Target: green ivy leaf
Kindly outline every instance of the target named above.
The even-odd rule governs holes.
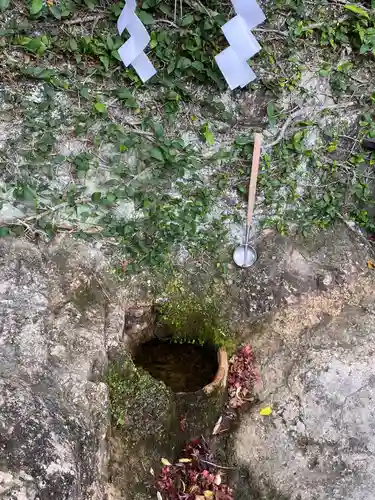
[[[124,100],[124,105],[127,107],[136,109],[137,107],[138,109],[138,104],[135,98],[133,97],[127,98],[129,99]]]
[[[109,35],[107,35],[106,42],[108,48],[111,52],[114,48],[114,43],[112,39]]]
[[[10,0],[0,0],[0,10],[1,12],[6,10],[9,6],[10,2]],[[4,228],[0,228],[0,230],[2,229],[6,229]]]
[[[56,19],[60,20],[62,16],[61,17],[61,12],[59,8],[57,6],[53,5],[49,8],[49,9],[52,14]]]
[[[86,87],[82,87],[79,92],[81,96],[87,100],[89,99],[89,89]]]
[[[293,137],[293,145],[295,149],[297,152],[301,152],[303,148],[304,131],[298,131]]]
[[[152,32],[151,35],[150,45],[150,49],[152,49],[156,47],[158,43],[157,38],[157,36],[155,32]]]
[[[185,69],[189,68],[192,64],[192,62],[189,58],[185,57],[180,57],[177,64],[177,67],[181,69]]]
[[[181,22],[181,26],[187,26],[194,22],[194,16],[192,14],[188,14],[183,18]]]
[[[251,143],[252,141],[251,137],[238,135],[237,137],[236,135],[235,143],[236,145],[243,146]]]
[[[267,106],[267,114],[269,122],[272,128],[273,127],[276,125],[275,111],[275,107],[273,102],[269,102]]]
[[[92,193],[92,194],[91,198],[94,203],[98,203],[100,201],[101,197],[101,192],[96,192]]]
[[[32,77],[37,79],[50,80],[53,75],[55,74],[53,70],[47,69],[40,67],[29,67],[24,70],[24,73]]]
[[[159,161],[164,162],[164,157],[162,151],[158,148],[152,148],[150,151],[150,156],[155,159]]]
[[[131,91],[129,89],[125,88],[120,88],[116,90],[116,94],[119,99],[127,99],[133,97],[133,95]]]
[[[76,51],[78,50],[78,46],[76,40],[74,38],[70,38],[69,41],[69,46],[72,51]]]
[[[153,125],[153,127],[156,137],[159,138],[163,137],[164,133],[164,130],[161,124],[154,122]]]
[[[106,56],[100,56],[99,58],[103,65],[106,71],[108,71],[109,67],[109,58]]]
[[[99,102],[95,102],[94,105],[95,110],[100,113],[105,113],[107,110],[106,105],[103,103]]]
[[[89,9],[93,9],[95,7],[95,3],[91,0],[84,0],[84,2],[87,6]]]
[[[331,69],[322,69],[320,70],[319,71],[319,76],[326,77],[330,75],[331,73]]]
[[[368,12],[363,8],[358,6],[359,5],[352,4],[351,4],[344,5],[344,8],[360,16],[365,17],[368,19],[370,19]]]
[[[138,16],[142,22],[143,24],[148,25],[153,24],[154,22],[152,15],[145,11],[141,10],[138,11]]]
[[[193,63],[191,65],[193,68],[199,71],[203,71],[204,70],[204,66],[202,62],[198,61],[193,61]]]
[[[213,145],[214,143],[214,136],[212,132],[210,131],[208,127],[206,128],[208,129],[204,130],[203,135],[207,144],[209,145]]]
[[[43,6],[43,0],[32,0],[32,2],[30,8],[30,13],[31,15],[35,15],[39,13],[42,10]]]
[[[85,153],[81,153],[76,156],[73,160],[73,162],[77,170],[77,171],[86,172],[89,170],[90,166],[90,157],[89,155]]]

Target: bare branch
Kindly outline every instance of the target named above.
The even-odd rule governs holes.
[[[318,109],[315,107],[308,107],[300,109],[291,114],[282,127],[277,137],[273,142],[263,145],[262,148],[263,150],[271,148],[275,146],[281,142],[285,136],[286,132],[288,128],[295,119],[300,117],[308,113],[316,114],[326,110],[332,109],[336,109],[345,108],[352,106],[356,103],[353,102],[344,103],[335,105],[322,106]]]

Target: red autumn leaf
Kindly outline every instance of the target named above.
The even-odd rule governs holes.
[[[182,432],[185,432],[186,420],[184,416],[181,416],[180,421],[180,428]]]
[[[206,462],[212,462],[214,458],[206,442],[202,437],[191,441],[186,444],[185,448],[181,454],[185,461],[181,462],[181,457],[177,463],[163,467],[156,483],[156,489],[161,493],[163,500],[195,500],[198,498],[207,496],[208,492],[212,492],[215,499],[228,500],[233,500],[233,494],[231,488],[221,481],[217,480],[219,471],[213,466],[207,466]]]
[[[258,379],[258,375],[255,366],[255,359],[253,351],[250,345],[244,345],[234,356],[231,361],[228,378],[228,383],[229,405],[233,408],[237,408],[241,406],[246,402],[243,398],[245,398],[251,393],[255,383]]]

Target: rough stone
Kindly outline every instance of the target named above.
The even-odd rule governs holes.
[[[1,208],[0,211],[0,223],[8,223],[24,216],[24,212],[10,203],[4,203]]]
[[[103,257],[92,249],[75,244],[72,240],[57,241],[48,247],[39,248],[24,240],[2,239],[0,244],[0,495],[3,500],[104,499],[107,457],[106,435],[109,422],[107,387],[100,379],[91,376],[95,365],[99,371],[105,370],[108,342],[115,342],[116,328],[112,318],[112,330],[106,327],[106,298],[104,292]]]
[[[243,488],[249,492],[247,498],[261,498],[252,494],[254,488],[266,498],[284,498],[292,500],[358,500],[372,498],[375,487],[375,384],[374,352],[375,333],[375,280],[373,275],[362,276],[352,287],[338,287],[329,293],[307,299],[285,311],[278,313],[251,339],[260,363],[262,385],[257,392],[261,403],[243,418],[235,438],[236,458],[238,464],[246,468],[252,480],[252,486],[248,481]],[[260,417],[259,408],[271,404],[274,413],[269,417]]]
[[[342,224],[337,224],[334,228],[318,233],[310,240],[295,237],[285,237],[274,231],[266,230],[253,243],[257,250],[258,260],[255,265],[250,268],[241,270],[237,269],[233,274],[234,282],[227,291],[232,297],[231,305],[236,314],[248,323],[260,318],[266,313],[275,311],[279,308],[294,304],[307,294],[314,293],[318,294],[335,287],[350,283],[357,278],[359,273],[366,269],[369,256],[369,246],[361,240],[359,236]]]
[[[205,406],[197,400],[187,408],[175,405],[173,411],[168,411],[169,396],[162,400],[163,393],[154,380],[157,395],[149,390],[150,379],[144,376],[146,390],[142,392],[129,380],[126,396],[120,402],[127,411],[126,425],[120,430],[112,429],[111,443],[107,440],[110,423],[108,389],[104,383],[108,350],[116,354],[123,341],[130,346],[149,334],[149,310],[145,307],[129,309],[126,318],[119,302],[122,292],[107,278],[105,258],[95,247],[66,238],[45,246],[37,246],[21,239],[0,239],[0,456],[0,496],[6,500],[57,500],[153,499],[151,467],[157,472],[160,456],[174,457],[188,434],[180,429],[180,415],[186,417],[189,434],[211,432],[217,415],[211,415],[209,422],[201,412]],[[375,485],[374,436],[375,397],[374,336],[375,275],[365,270],[370,249],[348,229],[319,234],[312,242],[300,242],[268,232],[256,243],[260,257],[256,267],[238,272],[228,295],[228,307],[241,312],[238,322],[242,321],[241,338],[252,343],[259,363],[262,384],[257,390],[260,403],[242,417],[234,438],[228,436],[230,448],[217,448],[217,463],[230,463],[234,457],[240,479],[235,485],[237,500],[329,500],[370,498]],[[272,405],[273,415],[261,418],[258,409],[263,405]],[[108,484],[110,470],[112,486]]]

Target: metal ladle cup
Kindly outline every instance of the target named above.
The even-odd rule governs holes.
[[[252,222],[255,203],[256,189],[259,168],[261,148],[262,136],[259,132],[255,134],[254,143],[253,156],[251,174],[248,196],[248,206],[245,236],[245,243],[236,248],[233,254],[233,260],[237,266],[245,268],[251,267],[257,260],[257,253],[254,247],[249,244],[249,238]]]

